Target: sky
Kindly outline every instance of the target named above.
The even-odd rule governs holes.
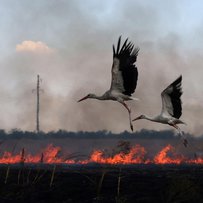
[[[112,59],[112,44],[116,44],[119,36],[122,35],[123,41],[128,37],[140,50],[136,64],[138,68],[139,75],[137,88],[133,96],[139,98],[139,101],[129,101],[128,103],[132,110],[132,118],[136,117],[141,114],[146,114],[152,116],[158,114],[161,108],[161,91],[182,74],[183,78],[183,93],[182,97],[183,105],[183,113],[181,119],[188,124],[181,129],[196,136],[203,135],[203,87],[202,82],[203,68],[203,4],[201,0],[192,1],[188,0],[175,1],[149,0],[105,0],[101,1],[97,0],[38,0],[32,1],[0,0],[1,25],[0,64],[0,128],[10,130],[15,128],[25,130],[35,130],[36,95],[32,90],[36,88],[37,73],[42,78],[41,87],[43,91],[40,95],[40,127],[44,132],[61,129],[72,131],[91,131],[104,130],[116,132],[130,131],[127,111],[118,103],[111,101],[105,101],[87,100],[77,104],[77,100],[90,93],[101,95],[110,87]],[[133,123],[135,131],[143,128],[157,130],[169,129],[172,127],[142,120]]]

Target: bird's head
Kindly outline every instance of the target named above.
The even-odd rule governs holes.
[[[89,98],[95,98],[95,94],[89,94],[87,95],[81,99],[77,101],[80,102]]]
[[[131,121],[141,120],[139,119],[145,119],[147,117],[145,115],[141,115],[136,118]]]

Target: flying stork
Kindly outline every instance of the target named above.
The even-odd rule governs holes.
[[[125,102],[125,101],[132,100],[138,100],[138,99],[131,96],[134,92],[137,86],[138,72],[137,68],[134,63],[136,62],[139,50],[138,46],[134,48],[134,44],[132,42],[128,42],[128,37],[125,41],[121,48],[121,35],[118,40],[117,46],[116,50],[114,44],[113,47],[113,63],[111,72],[112,76],[111,84],[110,89],[100,96],[98,96],[94,94],[89,94],[83,98],[77,101],[79,102],[89,98],[101,100],[111,100],[116,101],[122,104],[127,110],[129,115],[130,127],[133,132],[133,127],[131,119],[131,110]]]
[[[161,94],[162,100],[162,108],[161,113],[157,116],[153,117],[145,116],[147,115],[142,115],[132,120],[135,121],[141,119],[146,119],[151,121],[169,125],[173,127],[178,130],[179,134],[183,139],[183,143],[186,148],[188,143],[187,141],[183,136],[183,134],[181,130],[178,126],[177,124],[184,124],[186,123],[179,119],[181,117],[182,113],[182,104],[181,100],[182,90],[181,85],[182,79],[182,75],[181,75],[172,83],[164,90],[163,90]]]

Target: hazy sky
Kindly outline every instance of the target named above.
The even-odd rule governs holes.
[[[123,40],[127,37],[140,48],[137,64],[139,72],[138,86],[133,96],[140,98],[138,102],[132,101],[128,102],[133,112],[133,118],[144,113],[150,115],[159,114],[161,107],[160,92],[181,74],[183,75],[183,111],[182,118],[188,125],[182,127],[184,131],[199,135],[203,134],[203,37],[203,4],[201,0],[192,1],[188,0],[177,1],[173,0],[164,1],[160,0],[127,0],[123,1],[117,0],[85,0],[37,0],[33,1],[23,0],[0,0],[0,11],[1,15],[0,22],[1,36],[0,51],[0,128],[8,130],[15,128],[26,130],[35,130],[35,117],[36,95],[31,92],[36,86],[37,73],[42,77],[41,87],[45,90],[41,97],[41,129],[45,131],[63,129],[74,131],[82,130],[89,131],[105,130],[119,132],[129,129],[128,115],[125,109],[118,103],[111,101],[104,101],[89,100],[77,104],[77,100],[91,92],[99,94],[103,94],[110,86],[112,58],[112,44],[117,42],[118,37],[122,34]],[[145,121],[139,121],[133,125],[136,131],[144,128],[158,130],[171,128],[171,127]]]

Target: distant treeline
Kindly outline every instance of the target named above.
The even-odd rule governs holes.
[[[51,131],[46,133],[44,132],[39,132],[39,133],[28,131],[22,131],[18,129],[12,129],[12,130],[8,132],[4,131],[6,130],[0,129],[0,139],[20,139],[24,138],[31,139],[42,139],[59,138],[59,139],[63,138],[67,138],[82,139],[82,138],[89,139],[176,139],[178,138],[177,134],[173,133],[175,132],[170,130],[159,131],[149,130],[143,129],[139,131],[135,132],[130,132],[126,131],[116,134],[105,130],[93,132],[80,131],[76,132],[70,132],[65,130]],[[185,135],[192,138],[193,136],[189,134]],[[199,139],[203,139],[202,135]]]

